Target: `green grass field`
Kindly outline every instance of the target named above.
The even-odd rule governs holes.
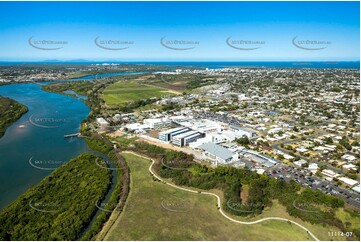
[[[216,200],[214,197],[186,192],[169,186],[157,181],[154,181],[148,170],[151,161],[129,154],[123,154],[131,170],[131,182],[130,193],[123,212],[111,228],[104,240],[312,240],[305,231],[296,226],[286,222],[276,221],[268,221],[253,225],[243,225],[232,222],[223,217],[218,211],[216,207]],[[319,239],[328,240],[327,233],[329,228],[302,222],[300,222],[312,231]],[[266,211],[267,216],[280,216],[284,215],[289,217],[285,210],[286,209],[276,203],[272,211]]]
[[[117,104],[121,104],[138,100],[151,98],[154,97],[160,98],[163,95],[167,95],[171,94],[167,92],[166,89],[150,86],[133,82],[126,82],[122,81],[113,84],[105,88],[103,93],[106,104],[110,105]]]
[[[346,230],[349,231],[353,231],[353,229],[359,230],[360,228],[360,221],[359,216],[357,216],[355,212],[354,216],[353,214],[348,212],[344,208],[340,208],[335,211],[336,215],[342,222],[347,223],[348,221],[349,225],[350,226],[346,226]]]

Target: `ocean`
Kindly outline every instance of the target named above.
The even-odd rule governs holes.
[[[4,62],[0,62],[0,66],[2,65],[37,64],[55,64],[59,65],[70,64],[86,65],[95,64],[102,64],[106,63],[111,64],[126,64],[149,65],[161,65],[174,67],[189,66],[201,68],[206,68],[215,69],[229,67],[236,67],[259,68],[318,68],[322,69],[327,68],[352,69],[360,69],[360,61],[331,61],[327,62],[317,61],[216,61],[149,61],[80,61],[82,62],[74,61],[50,61],[28,62],[6,62],[2,61]]]

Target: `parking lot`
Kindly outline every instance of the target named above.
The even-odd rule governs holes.
[[[265,173],[268,177],[276,178],[277,179],[289,181],[289,180],[293,180],[299,184],[303,187],[308,187],[314,190],[318,190],[322,191],[327,194],[333,195],[344,199],[346,203],[354,207],[359,208],[360,204],[359,200],[360,196],[357,192],[342,187],[337,185],[332,182],[325,180],[314,175],[309,171],[301,170],[303,169],[290,166],[284,164],[280,164],[276,166],[267,170]]]

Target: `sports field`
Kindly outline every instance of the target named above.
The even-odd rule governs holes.
[[[105,102],[109,105],[118,104],[123,104],[129,102],[156,97],[159,98],[165,95],[170,95],[171,93],[166,91],[166,89],[147,85],[134,82],[128,82],[120,81],[109,86],[105,88],[103,93]]]
[[[169,186],[158,181],[154,181],[148,170],[151,163],[150,160],[140,158],[131,154],[123,154],[126,159],[131,171],[131,184],[130,193],[125,206],[124,210],[107,234],[104,240],[312,240],[306,232],[295,225],[279,221],[266,221],[258,224],[250,225],[243,225],[232,222],[223,217],[216,208],[217,201],[214,197],[186,192]],[[329,240],[327,233],[329,229],[320,225],[312,225],[308,223],[300,222],[308,228],[321,240]],[[282,216],[287,214],[283,207],[275,204],[273,211],[268,211],[269,216],[275,215]]]

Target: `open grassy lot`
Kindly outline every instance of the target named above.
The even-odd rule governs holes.
[[[104,240],[309,240],[311,239],[306,232],[295,225],[279,221],[268,221],[253,225],[244,225],[233,223],[222,216],[218,211],[216,207],[216,198],[204,195],[194,194],[173,188],[160,182],[154,181],[148,170],[151,161],[129,154],[123,154],[131,170],[131,182],[130,193],[123,212],[108,233]],[[311,224],[303,223],[317,235],[317,230],[312,228]],[[285,209],[280,206],[275,206],[276,209]],[[273,213],[277,214],[277,210]]]
[[[360,225],[359,212],[348,210],[344,208],[340,208],[335,211],[337,217],[346,224],[346,230],[349,231],[360,230]]]
[[[157,74],[147,79],[147,83],[157,86],[176,91],[182,93],[180,92],[186,91],[190,91],[196,88],[214,83],[216,79],[215,77],[206,76],[202,76],[195,74],[186,73],[182,73],[182,74],[173,75],[161,74]]]
[[[164,95],[169,95],[170,93],[165,89],[138,83],[136,82],[122,82],[122,81],[113,84],[105,88],[103,93],[106,104],[110,105],[117,104],[121,104],[138,100],[146,99],[154,97],[158,98]]]

